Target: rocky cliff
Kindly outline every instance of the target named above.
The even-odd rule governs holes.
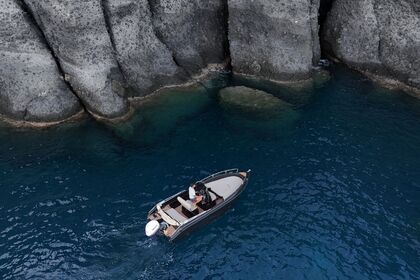
[[[285,81],[306,79],[310,78],[313,64],[317,65],[320,55],[318,32],[318,17],[319,0],[310,1],[306,0],[257,0],[253,1],[243,0],[229,0],[229,39],[233,70],[238,73],[256,75],[268,79]]]
[[[325,24],[322,38],[327,52],[351,67],[361,71],[380,80],[393,83],[398,82],[420,90],[420,2],[416,0],[336,0],[333,5]]]
[[[172,51],[174,60],[189,73],[193,74],[198,72],[209,64],[222,63],[226,57],[224,47],[227,41],[224,21],[227,20],[224,13],[224,0],[149,0],[150,5],[153,18],[153,25],[158,36],[166,45]]]
[[[127,85],[132,88],[131,94],[146,95],[163,86],[170,84],[175,84],[187,81],[188,75],[183,68],[179,66],[174,58],[173,52],[161,41],[156,32],[153,23],[153,16],[149,2],[145,1],[129,0],[106,0],[104,3],[105,16],[107,20],[110,36],[115,47],[115,53]]]
[[[63,79],[62,74],[41,32],[34,23],[32,19],[18,3],[12,0],[0,0],[0,107],[0,113],[13,119],[28,121],[47,121],[52,122],[66,119],[81,110],[77,97],[73,94]]]
[[[114,55],[113,46],[107,28],[102,8],[102,3],[98,0],[87,1],[83,0],[62,1],[50,0],[23,0],[33,15],[38,25],[43,32],[47,41],[58,60],[58,62],[65,73],[65,78],[69,83],[77,96],[81,99],[88,110],[93,113],[103,117],[112,118],[125,114],[128,110],[128,102],[124,96],[123,77],[119,65]]]
[[[420,4],[415,0],[295,0],[291,1],[281,0],[151,0],[145,1],[123,0],[0,0],[0,115],[11,120],[41,123],[50,123],[64,120],[84,110],[96,117],[110,119],[125,116],[130,110],[130,98],[145,96],[164,86],[188,82],[205,68],[214,64],[232,68],[234,72],[279,81],[298,81],[312,77],[312,66],[317,65],[321,52],[320,48],[319,25],[323,24],[321,40],[324,52],[363,72],[394,79],[413,88],[420,88],[419,20]]]

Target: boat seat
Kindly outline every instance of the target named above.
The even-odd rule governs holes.
[[[183,197],[178,196],[177,199],[184,208],[191,212],[194,212],[197,208],[198,207],[189,200],[187,201],[182,198]]]
[[[217,198],[217,197],[213,192],[209,191],[210,197],[211,197],[211,201],[215,201]]]
[[[180,223],[181,223],[189,218],[185,217],[178,212],[173,208],[169,208],[171,209],[165,210],[166,213],[172,217],[172,218]]]
[[[238,190],[243,183],[243,179],[238,176],[230,176],[204,184],[214,192],[225,199],[231,195],[237,190]]]

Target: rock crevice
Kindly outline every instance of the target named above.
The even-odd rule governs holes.
[[[177,63],[192,75],[199,73],[201,69],[206,68],[208,64],[222,63],[225,59],[224,45],[226,41],[222,15],[223,9],[223,0],[181,0],[177,1],[167,0],[149,0],[149,4],[153,15],[152,19],[154,28],[160,39],[168,48],[173,54]]]
[[[27,12],[24,3],[11,0],[0,0],[0,20],[1,24],[0,30],[0,114],[13,120],[20,121],[49,123],[68,118],[80,112],[81,106],[76,97],[65,83],[61,74],[59,66],[54,59],[53,54],[45,40],[42,32],[34,22],[31,14]]]
[[[59,2],[51,0],[23,0],[32,12],[36,21],[43,31],[47,40],[57,57],[65,74],[65,78],[70,84],[75,92],[83,102],[87,110],[100,117],[111,118],[119,117],[129,112],[129,106],[124,94],[123,79],[113,52],[111,41],[107,30],[100,0],[90,1],[65,1]]]
[[[63,70],[59,60],[54,51],[54,50],[47,39],[43,31],[43,30],[38,24],[31,10],[26,4],[23,0],[17,0],[19,5],[22,9],[25,14],[27,15],[29,20],[36,30],[39,32],[41,41],[43,42],[53,58],[56,64],[58,71],[60,74],[61,78],[68,87],[69,89],[74,95],[78,100],[80,105],[83,109],[84,111],[86,110],[84,105],[82,101],[75,91],[74,90],[71,85],[65,78],[65,74],[64,70]],[[28,110],[25,110],[25,117],[22,119],[26,120],[26,117]]]
[[[186,72],[173,60],[173,55],[164,43],[159,39],[152,23],[152,17],[148,1],[143,1],[127,0],[123,1],[107,0],[107,5],[109,25],[111,31],[114,37],[116,54],[127,82],[127,86],[134,89],[130,91],[130,97],[137,96],[144,96],[163,86],[181,83],[187,80]]]
[[[176,66],[177,66],[183,70],[188,77],[191,77],[191,75],[178,61],[175,55],[175,54],[165,42],[163,36],[155,26],[154,22],[155,20],[155,16],[153,7],[152,0],[148,0],[147,2],[148,8],[150,12],[151,18],[151,26],[154,33],[156,37],[160,42],[160,43],[164,45],[164,46],[171,55],[172,59]]]
[[[100,0],[100,4],[102,11],[105,23],[106,30],[108,34],[111,44],[114,56],[116,60],[116,62],[125,82],[126,80],[124,73],[121,66],[117,55],[116,46],[114,35],[111,27],[110,16],[111,14],[109,10],[109,6],[108,1],[110,0]]]
[[[230,44],[229,37],[229,11],[228,0],[222,0],[222,14],[221,12],[223,25],[224,33],[224,51],[226,62],[224,66],[225,66],[225,68],[230,70],[232,69],[231,62]]]

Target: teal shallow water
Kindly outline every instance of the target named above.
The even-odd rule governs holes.
[[[0,128],[0,277],[4,279],[214,279],[222,278],[241,279],[271,278],[282,279],[419,279],[420,272],[420,101],[403,94],[381,89],[359,75],[338,67],[332,69],[332,78],[326,84],[305,90],[280,88],[258,82],[235,80],[230,84],[249,84],[266,90],[292,104],[295,110],[271,119],[223,108],[212,89],[195,88],[189,91],[179,90],[149,101],[129,123],[110,128],[91,120],[40,131]],[[163,239],[149,239],[144,236],[145,217],[148,210],[158,201],[178,191],[191,182],[219,170],[233,167],[254,170],[246,190],[230,210],[218,220],[177,243],[169,243]],[[207,88],[217,87],[228,83],[222,80],[205,83]]]

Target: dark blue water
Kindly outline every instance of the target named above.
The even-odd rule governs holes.
[[[342,68],[333,68],[331,80],[310,89],[275,88],[271,85],[252,82],[245,82],[265,89],[293,104],[295,111],[271,118],[258,117],[222,108],[217,98],[203,88],[173,92],[148,101],[131,122],[113,128],[90,120],[40,131],[6,128],[0,128],[0,279],[7,279],[328,279],[420,279],[420,101],[406,95],[382,89],[356,74]],[[254,170],[248,187],[231,209],[218,220],[177,243],[170,243],[162,238],[147,239],[144,234],[145,217],[148,210],[158,201],[180,190],[190,183],[213,172],[232,167]],[[207,88],[219,85],[220,80],[206,83]]]

